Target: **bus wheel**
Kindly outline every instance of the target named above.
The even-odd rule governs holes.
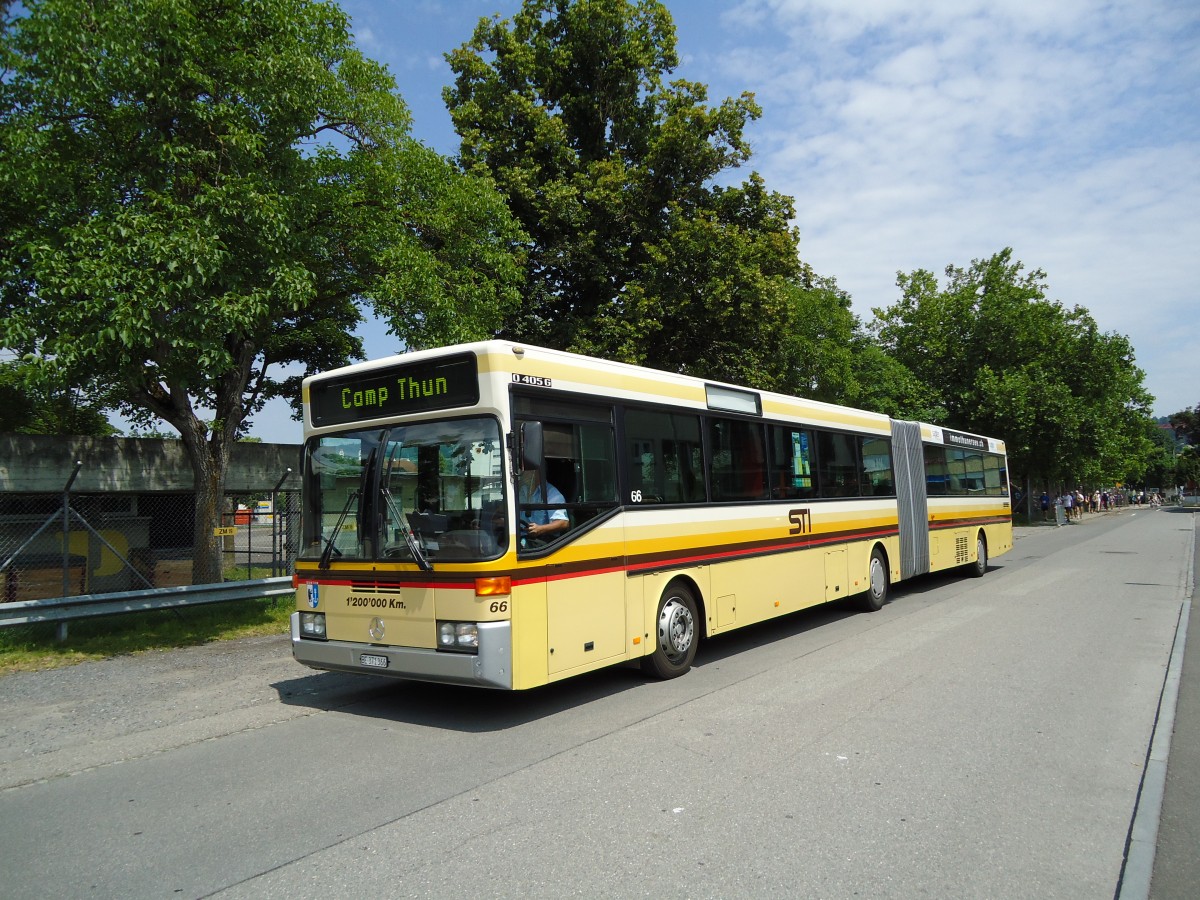
[[[888,568],[884,554],[881,548],[877,547],[873,549],[869,565],[869,574],[867,590],[860,598],[860,608],[867,612],[879,611],[885,603],[887,599],[889,580]]]
[[[977,537],[977,560],[973,563],[969,564],[968,569],[970,576],[975,577],[981,577],[986,573],[988,564],[986,540],[983,533],[981,531]]]
[[[673,583],[665,591],[660,601],[656,623],[656,644],[654,652],[641,660],[644,673],[663,679],[676,677],[688,671],[694,659],[699,637],[698,628],[699,620],[696,602],[691,592],[685,585]]]

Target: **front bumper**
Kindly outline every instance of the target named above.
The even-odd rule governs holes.
[[[299,627],[299,612],[293,612],[290,619],[292,650],[297,661],[311,668],[416,680],[504,689],[512,689],[512,656],[511,623],[506,621],[479,623],[479,646],[477,654],[445,652],[428,649],[395,647],[340,641],[326,641],[301,639]],[[363,654],[388,659],[387,667],[363,665],[360,660]]]

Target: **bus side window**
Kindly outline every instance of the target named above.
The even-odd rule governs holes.
[[[924,448],[924,460],[928,495],[946,495],[949,491],[945,447],[926,444]]]
[[[949,487],[948,493],[958,495],[977,495],[983,492],[984,471],[982,454],[978,451],[959,448],[946,448],[946,455],[948,462]]]
[[[541,421],[543,463],[541,477],[562,496],[561,509],[566,513],[570,532],[617,504],[615,442],[612,423],[599,421],[603,412],[595,411],[596,421]],[[570,410],[550,409],[557,417],[571,411],[583,416],[592,411],[590,407],[574,405]],[[529,407],[547,409],[554,407],[552,403],[543,401],[536,406],[522,399],[521,409]],[[533,517],[537,511],[532,503],[522,514]]]
[[[984,480],[985,476],[984,465],[984,456],[982,452],[975,450],[962,450],[964,461],[964,492],[969,495],[981,495],[985,493]]]
[[[983,457],[984,470],[983,475],[985,493],[990,496],[1004,496],[1007,492],[1007,488],[1004,483],[1003,458],[991,453],[986,453]]]
[[[629,484],[627,500],[632,503],[682,503],[703,502],[706,496],[702,472],[699,416],[633,408],[625,411],[625,423]]]
[[[560,518],[564,512],[571,528],[577,525],[575,510],[570,506],[578,501],[578,484],[576,462],[578,452],[575,426],[571,424],[543,422],[541,426],[543,455],[541,461],[542,469],[535,482],[544,481],[545,492],[533,494],[540,502],[548,504],[558,502],[555,492],[562,497],[561,502],[565,504],[561,509],[546,511],[531,510],[526,513],[533,521]],[[540,487],[532,490],[540,492]]]
[[[759,422],[713,418],[709,424],[710,443],[712,450],[712,482],[715,500],[758,500],[767,498],[765,454],[762,427]]]
[[[821,496],[835,498],[859,496],[860,486],[858,452],[857,440],[851,435],[823,431],[818,433],[818,461],[820,473],[819,481]]]
[[[546,461],[546,477],[550,484],[554,485],[563,496],[566,502],[571,503],[578,502],[579,498],[577,465],[573,459],[547,456]]]
[[[815,497],[812,449],[816,443],[811,431],[794,426],[773,425],[768,427],[768,458],[770,469],[771,499],[802,499]]]
[[[891,443],[888,439],[880,437],[867,437],[861,439],[862,468],[862,488],[861,492],[863,496],[890,496],[895,494],[891,458]]]

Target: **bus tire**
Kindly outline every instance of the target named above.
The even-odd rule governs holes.
[[[869,566],[867,585],[867,590],[860,596],[859,605],[862,610],[868,612],[879,611],[887,601],[889,586],[889,575],[887,561],[883,550],[877,546],[872,551]]]
[[[972,577],[983,577],[987,570],[988,560],[986,539],[984,534],[981,530],[977,536],[977,556],[976,561],[968,565],[968,574]]]
[[[690,589],[683,582],[674,582],[665,589],[659,604],[655,625],[655,649],[650,655],[643,657],[641,664],[645,674],[662,679],[674,678],[687,672],[692,665],[699,640],[699,619],[697,603]]]

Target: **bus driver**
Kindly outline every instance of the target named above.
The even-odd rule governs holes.
[[[553,485],[541,478],[541,472],[535,469],[522,469],[519,486],[519,501],[522,506],[520,514],[523,534],[540,541],[548,541],[569,529],[570,525],[565,508],[543,509],[524,509],[525,504],[550,504],[565,503],[565,499],[561,492]]]

